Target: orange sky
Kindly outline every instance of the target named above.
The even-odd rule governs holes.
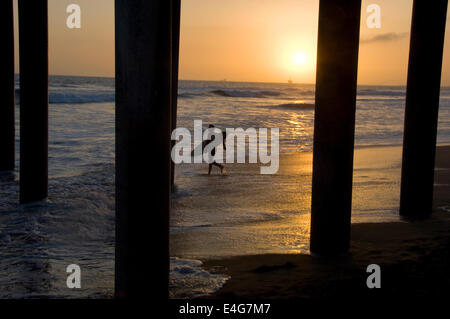
[[[315,60],[317,40],[318,0],[182,0],[180,75],[180,79],[279,82],[286,82],[290,76],[294,82],[307,83],[315,83]],[[50,74],[70,75],[114,76],[114,0],[49,0],[49,16]],[[406,81],[412,0],[363,0],[362,10],[361,37],[359,71],[359,84],[405,85]],[[80,4],[82,11],[82,29],[68,29],[65,23],[68,15],[65,9],[71,3]],[[373,3],[380,5],[382,17],[380,29],[369,29],[366,24],[366,7]],[[442,85],[450,85],[450,33],[447,32],[445,46]],[[17,13],[17,0],[15,8]]]

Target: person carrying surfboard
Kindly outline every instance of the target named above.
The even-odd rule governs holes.
[[[226,174],[226,171],[224,165],[213,161],[213,162],[209,164],[208,173],[209,176],[211,174],[212,166],[216,166],[220,168],[222,176]],[[225,151],[226,149],[226,145],[225,141],[226,137],[226,132],[222,131],[223,137],[223,147]],[[212,135],[210,140],[205,144],[205,146],[214,141],[215,137],[216,136]],[[215,156],[215,148],[211,151],[211,155],[214,156]],[[214,128],[215,126],[211,124],[210,123],[209,128]]]

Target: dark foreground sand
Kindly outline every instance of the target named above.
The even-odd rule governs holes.
[[[390,300],[417,298],[447,298],[450,294],[450,146],[438,147],[436,162],[434,213],[432,218],[426,221],[408,222],[353,224],[350,253],[347,257],[333,258],[315,257],[299,254],[277,254],[233,257],[225,259],[205,261],[205,267],[213,271],[229,274],[231,278],[222,289],[209,298],[246,298],[250,299],[269,298],[302,298],[312,300],[337,299],[354,299],[378,298]],[[381,268],[381,289],[368,289],[366,283],[367,275],[366,269],[369,264],[378,264]]]

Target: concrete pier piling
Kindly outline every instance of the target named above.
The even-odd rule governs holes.
[[[3,100],[0,106],[0,148],[1,152],[0,161],[0,171],[9,171],[14,170],[15,166],[15,90],[14,67],[14,34],[13,11],[13,0],[5,0],[1,2],[0,9],[1,18],[0,19],[0,31],[2,35],[4,46],[2,50],[3,54],[1,65],[0,95]]]
[[[20,66],[20,203],[27,203],[41,200],[47,198],[48,180],[48,12],[47,0],[18,0],[19,28]]]
[[[171,132],[175,129],[177,125],[177,115],[178,93],[178,85],[179,63],[179,53],[180,31],[180,22],[181,4],[181,0],[173,0],[172,31],[172,84],[171,119]],[[171,160],[171,183],[172,187],[174,186],[175,172],[175,163]],[[172,140],[171,147],[173,147],[176,142]]]
[[[321,0],[319,7],[319,25],[316,82],[316,98],[314,132],[313,165],[310,248],[312,253],[323,255],[335,255],[344,254],[348,251],[350,235],[350,229],[354,140],[356,95],[357,91],[357,73],[360,23],[361,0]]]
[[[172,1],[162,0],[138,0],[131,2],[127,0],[115,0],[116,80],[116,230],[115,291],[117,298],[148,298],[150,290],[152,298],[163,299],[168,298],[169,250],[170,166],[170,131],[171,127],[172,67],[171,43],[172,31]]]
[[[406,99],[401,185],[400,208],[400,215],[412,218],[421,218],[429,216],[432,210],[436,142],[442,63],[445,28],[448,0],[435,0],[431,1],[415,0],[413,6],[408,73]]]

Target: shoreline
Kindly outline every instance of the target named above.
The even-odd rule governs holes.
[[[263,175],[259,174],[260,164],[226,164],[228,175],[223,177],[214,171],[212,176],[207,176],[207,165],[182,164],[176,167],[178,192],[173,195],[171,218],[170,256],[197,260],[220,259],[238,255],[276,253],[309,253],[310,198],[312,175],[312,152],[299,152],[291,154],[281,154],[278,173],[274,175]],[[400,194],[401,147],[385,147],[379,148],[355,150],[354,175],[353,210],[352,223],[373,222],[393,222],[399,220],[397,208]]]
[[[433,216],[428,220],[412,222],[402,220],[384,223],[352,223],[350,250],[347,256],[336,258],[313,257],[308,254],[272,254],[248,255],[204,260],[204,268],[213,273],[223,273],[231,277],[222,288],[206,298],[240,298],[253,299],[278,298],[283,299],[299,298],[307,300],[319,300],[353,298],[358,299],[369,298],[382,299],[415,298],[420,296],[433,298],[449,296],[450,276],[448,272],[450,265],[450,146],[438,145],[436,155],[436,161],[435,182]],[[366,285],[367,274],[366,267],[370,264],[380,264],[382,275],[382,289],[368,289]]]
[[[368,144],[359,145],[355,144],[354,147],[355,150],[362,149],[370,149],[391,148],[401,148],[404,146],[401,144],[372,144],[368,145]],[[280,156],[282,155],[289,156],[294,155],[300,153],[311,153],[314,151],[310,150],[300,150],[296,151],[289,151],[285,153],[280,152]],[[445,142],[439,143],[439,141],[436,145],[437,148],[445,148],[449,147],[450,149],[450,142]]]

